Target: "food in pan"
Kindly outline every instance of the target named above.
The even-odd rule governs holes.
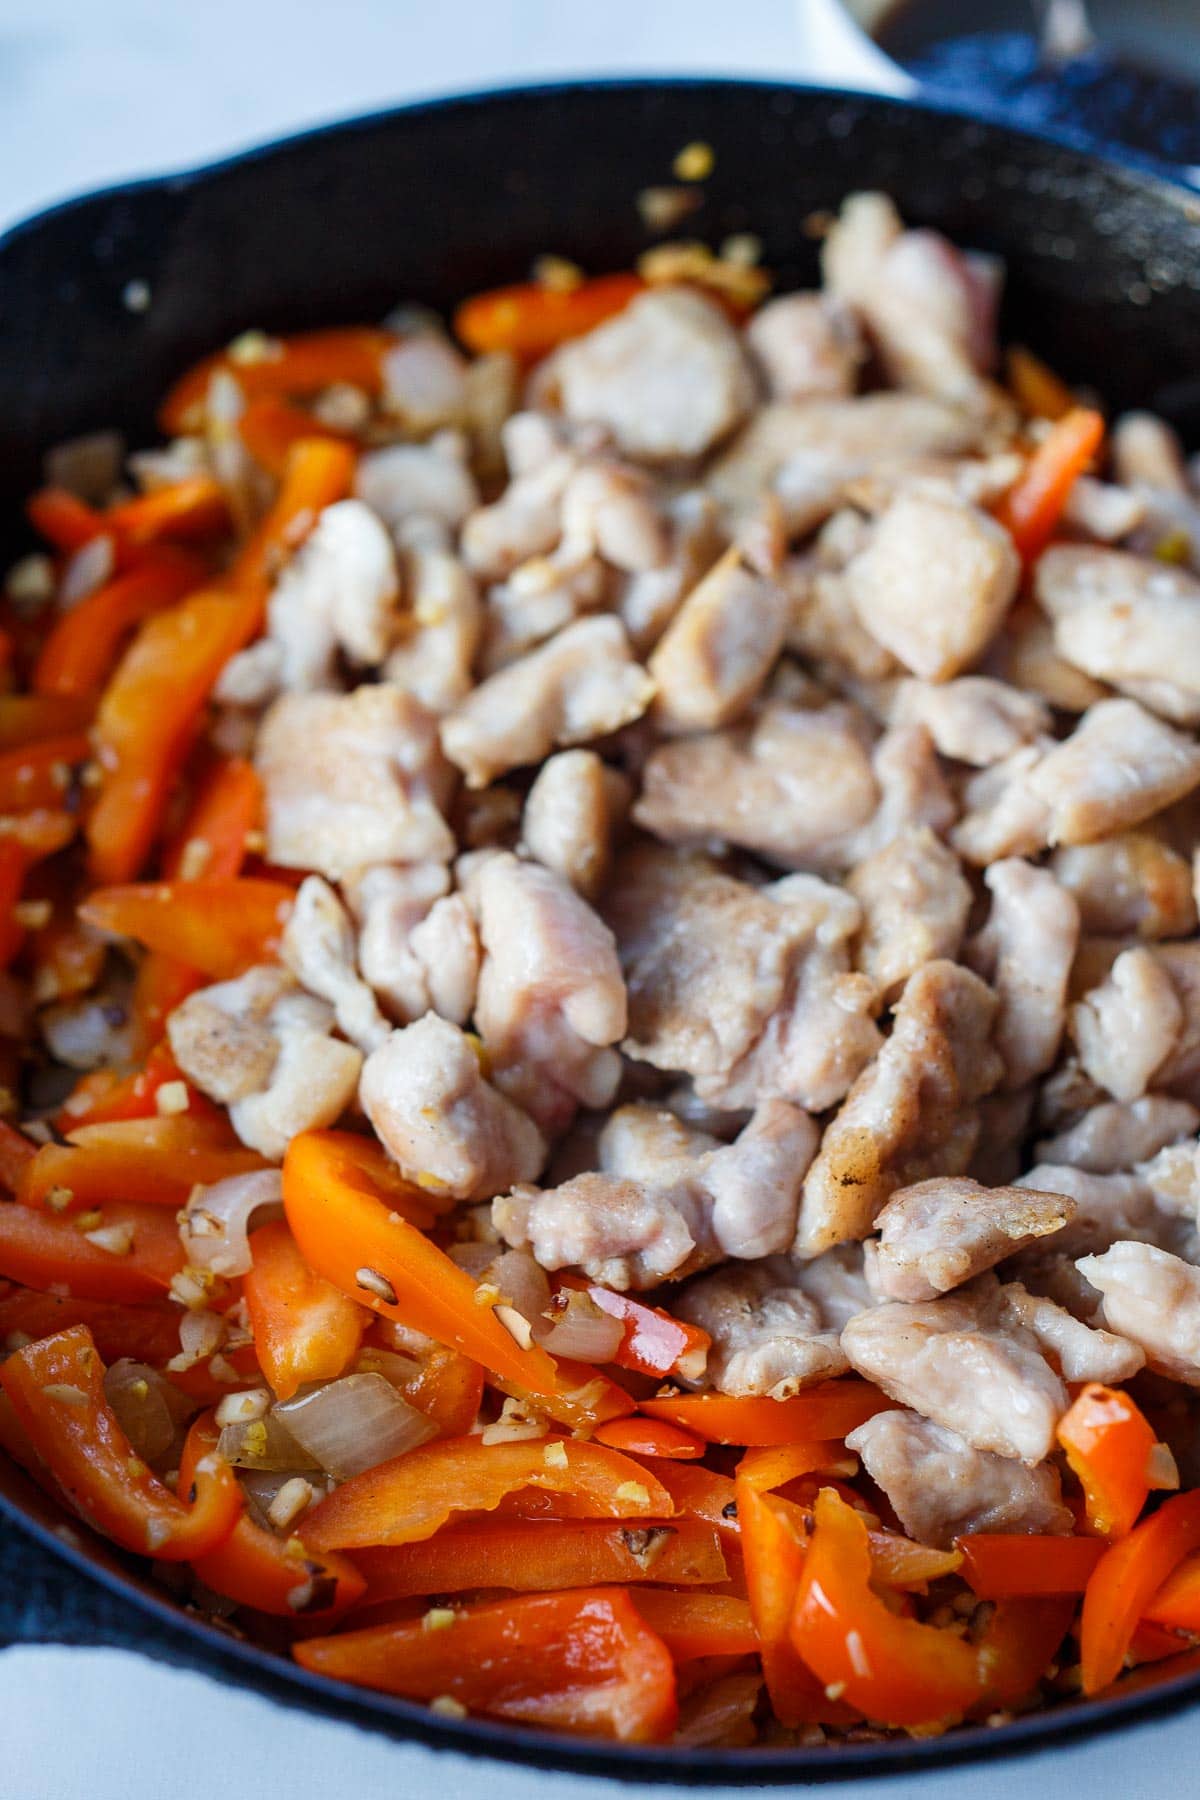
[[[0,708],[0,924],[5,1122],[0,1130],[0,1443],[30,1474],[121,1548],[151,1559],[177,1594],[322,1673],[432,1706],[628,1741],[735,1745],[937,1731],[1105,1690],[1127,1666],[1180,1653],[1200,1631],[1200,1225],[1200,947],[1192,867],[1200,836],[1200,495],[1170,428],[1147,413],[1106,420],[1024,348],[995,356],[1001,270],[859,194],[827,225],[821,291],[772,296],[751,244],[660,246],[636,273],[593,277],[548,258],[531,283],[466,300],[450,334],[424,314],[281,339],[251,330],[183,376],[162,404],[163,443],[131,454],[108,432],[58,447],[27,513],[41,544],[6,575]]]

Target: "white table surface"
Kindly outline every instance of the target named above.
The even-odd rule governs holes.
[[[685,71],[871,80],[869,62],[855,62],[819,0],[471,0],[429,5],[400,0],[0,0],[0,229],[50,201],[123,177],[182,167],[287,131],[420,95],[574,74]],[[163,1796],[243,1792],[257,1800],[337,1800],[437,1793],[445,1800],[593,1800],[664,1793],[483,1764],[400,1745],[116,1652],[32,1648],[0,1654],[0,1800],[159,1800]],[[887,1784],[886,1800],[1016,1800],[1027,1791],[1086,1793],[1093,1800],[1153,1800],[1195,1794],[1200,1721],[1192,1716],[1019,1763]],[[829,1791],[866,1800],[864,1784]]]

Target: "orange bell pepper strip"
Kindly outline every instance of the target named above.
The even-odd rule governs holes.
[[[560,1357],[555,1359],[556,1373],[554,1390],[549,1393],[533,1393],[527,1388],[502,1376],[491,1376],[492,1385],[522,1401],[545,1417],[575,1432],[594,1435],[598,1427],[610,1421],[626,1418],[636,1411],[636,1401],[601,1369]]]
[[[284,1206],[293,1237],[309,1266],[359,1302],[428,1335],[534,1394],[554,1394],[557,1375],[553,1361],[541,1350],[521,1348],[491,1307],[478,1304],[473,1279],[401,1214],[398,1195],[377,1181],[345,1142],[347,1134],[311,1132],[298,1135],[289,1146],[283,1166]]]
[[[591,1516],[639,1519],[671,1517],[671,1496],[645,1469],[619,1453],[593,1443],[566,1439],[544,1439],[485,1445],[479,1436],[431,1441],[342,1483],[306,1517],[305,1540],[320,1550],[413,1543],[432,1536],[455,1512],[490,1512],[513,1490],[530,1487],[565,1493],[585,1503]]]
[[[684,1662],[706,1657],[738,1657],[759,1652],[759,1642],[748,1601],[734,1595],[699,1592],[676,1592],[664,1587],[645,1587],[633,1595],[634,1606],[679,1662]]]
[[[1144,1610],[1144,1620],[1171,1630],[1180,1630],[1200,1634],[1200,1553],[1186,1558],[1167,1579]]]
[[[317,435],[298,440],[288,452],[277,497],[235,560],[229,579],[241,597],[241,612],[248,638],[261,628],[270,583],[288,556],[302,543],[325,508],[347,496],[352,490],[356,461],[356,451],[348,444]]]
[[[975,1650],[982,1690],[972,1709],[978,1714],[1015,1707],[1030,1696],[1053,1662],[1075,1614],[1075,1602],[1071,1596],[1044,1595],[1035,1597],[1010,1597],[1001,1599]]]
[[[667,1421],[647,1419],[636,1414],[601,1423],[593,1433],[595,1440],[626,1453],[660,1457],[671,1460],[697,1460],[705,1454],[707,1447],[705,1440]]]
[[[709,1334],[698,1327],[677,1319],[668,1312],[629,1294],[622,1294],[581,1277],[557,1277],[560,1287],[585,1291],[599,1309],[622,1322],[624,1329],[623,1339],[613,1358],[619,1366],[652,1376],[664,1377],[677,1373],[696,1378],[703,1373],[704,1360],[711,1341]]]
[[[470,1710],[538,1726],[633,1742],[663,1742],[674,1729],[677,1716],[674,1668],[669,1651],[641,1617],[628,1594],[616,1587],[517,1597],[461,1608],[448,1629],[431,1633],[420,1619],[297,1642],[292,1654],[305,1668],[331,1678],[423,1701],[448,1695]]]
[[[131,1008],[132,1054],[146,1057],[163,1036],[168,1016],[187,996],[204,983],[206,977],[189,965],[166,953],[150,951],[142,958],[135,976]]]
[[[34,689],[45,698],[89,696],[102,688],[124,640],[136,625],[200,587],[206,576],[206,565],[191,553],[163,545],[90,594],[56,620],[40,652],[32,677]]]
[[[1013,344],[1005,353],[1006,380],[1009,391],[1024,413],[1054,421],[1063,417],[1075,404],[1072,391],[1060,377],[1028,348]]]
[[[166,1043],[159,1043],[150,1051],[142,1068],[123,1078],[110,1071],[96,1071],[82,1077],[55,1118],[56,1129],[64,1135],[88,1125],[158,1117],[158,1095],[163,1088],[182,1086],[187,1103],[178,1115],[215,1126],[227,1124],[224,1113],[186,1081]]]
[[[12,838],[0,838],[0,969],[6,969],[16,957],[25,942],[26,932],[16,913],[27,870],[27,861],[17,841]]]
[[[592,1518],[575,1520],[483,1520],[448,1527],[418,1543],[355,1551],[355,1562],[366,1578],[372,1601],[493,1588],[535,1592],[592,1585],[652,1582],[686,1586],[723,1583],[729,1571],[717,1535],[710,1526],[688,1520],[642,1526]]]
[[[228,530],[230,525],[228,503],[220,483],[211,475],[202,474],[187,477],[114,506],[103,515],[105,529],[113,531],[119,545],[134,549],[142,549],[171,538],[186,541],[209,538]]]
[[[892,1404],[876,1387],[852,1376],[820,1383],[786,1400],[707,1393],[641,1401],[640,1410],[651,1417],[669,1420],[713,1443],[758,1446],[789,1444],[801,1439],[841,1439],[865,1420]]]
[[[1195,1647],[1191,1634],[1170,1629],[1143,1619],[1136,1628],[1126,1655],[1126,1666],[1134,1668],[1150,1663],[1162,1661]]]
[[[342,1611],[358,1602],[366,1591],[366,1580],[348,1559],[335,1555],[317,1558],[305,1547],[299,1534],[279,1538],[243,1513],[220,1546],[190,1560],[195,1574],[213,1591],[264,1614],[288,1618],[320,1616]],[[199,1415],[189,1429],[180,1461],[179,1489],[186,1492],[201,1458],[215,1454],[220,1434],[212,1412]]]
[[[187,1561],[215,1548],[230,1535],[243,1509],[242,1492],[230,1466],[212,1452],[199,1458],[182,1498],[176,1498],[136,1455],[106,1399],[103,1386],[104,1367],[87,1326],[79,1325],[17,1351],[0,1368],[0,1382],[33,1444],[69,1500],[84,1519],[124,1549],[170,1561]]]
[[[961,1572],[964,1580],[980,1598],[997,1600],[1010,1597],[1082,1594],[1094,1569],[1104,1553],[1104,1544],[1096,1537],[1070,1537],[1030,1534],[980,1534],[963,1535],[955,1543],[962,1555]]]
[[[10,1193],[15,1193],[23,1172],[37,1154],[39,1146],[18,1129],[7,1122],[0,1120],[0,1185]]]
[[[9,693],[0,695],[0,753],[27,746],[39,740],[77,733],[89,725],[94,711],[94,704],[90,696],[35,692],[31,693]]]
[[[1156,1444],[1156,1434],[1133,1400],[1123,1392],[1093,1382],[1085,1385],[1058,1426],[1057,1439],[1084,1491],[1086,1530],[1100,1537],[1120,1537],[1132,1529],[1145,1504],[1151,1486],[1150,1460]]]
[[[851,1476],[857,1472],[857,1460],[846,1451],[839,1441],[810,1441],[748,1449],[737,1465],[736,1479],[762,1493],[776,1489],[801,1476],[819,1471],[833,1475]]]
[[[583,335],[624,309],[646,286],[640,277],[632,273],[617,273],[591,278],[570,289],[557,290],[535,282],[510,285],[479,293],[464,301],[455,312],[453,325],[456,336],[474,354],[508,351],[524,363],[532,363],[570,339]]]
[[[177,957],[181,962],[220,982],[273,957],[294,898],[294,891],[283,883],[255,878],[218,878],[121,885],[95,890],[79,905],[78,916],[91,926],[114,936],[131,938],[154,951]]]
[[[248,401],[267,394],[309,398],[332,384],[348,383],[375,395],[382,386],[384,357],[397,341],[396,335],[379,328],[349,327],[313,331],[265,340],[261,356],[242,356],[236,346],[210,355],[187,370],[170,389],[159,410],[159,423],[165,435],[174,436],[198,429],[203,424],[209,383],[214,373],[224,370],[234,377]]]
[[[1023,562],[1028,566],[1038,558],[1054,534],[1078,477],[1085,472],[1099,451],[1105,435],[1104,417],[1094,410],[1074,406],[1054,423],[1053,427],[1031,457],[1022,475],[998,504],[997,517],[1011,535]]]
[[[157,835],[176,774],[196,731],[200,711],[227,660],[252,637],[256,622],[237,598],[206,590],[144,620],[105,689],[94,730],[103,783],[87,826],[93,877],[99,883],[125,883],[136,877]]]
[[[286,467],[288,454],[295,444],[305,438],[324,438],[336,442],[353,442],[352,434],[325,426],[311,413],[276,395],[262,395],[249,402],[237,423],[238,435],[249,454],[273,477],[282,478]]]
[[[929,1727],[960,1719],[981,1694],[982,1684],[974,1648],[951,1630],[930,1626],[892,1612],[871,1588],[871,1553],[867,1526],[861,1516],[828,1488],[817,1495],[814,1530],[805,1553],[790,1630],[793,1649],[826,1686],[835,1686],[848,1702],[875,1722],[894,1726]]]
[[[112,1228],[108,1247],[90,1241],[69,1217],[16,1203],[0,1203],[0,1274],[33,1289],[48,1290],[80,1298],[136,1303],[161,1299],[184,1262],[175,1213],[168,1208],[118,1201],[105,1204],[97,1229]]]
[[[238,877],[247,854],[246,836],[261,825],[263,806],[263,787],[252,765],[244,759],[235,757],[218,760],[201,783],[179,836],[163,855],[163,873],[167,880],[200,879],[208,881]]]
[[[33,493],[25,504],[26,515],[32,527],[56,549],[67,554],[75,552],[105,530],[104,513],[89,505],[65,488],[48,486]]]
[[[53,808],[61,805],[71,784],[73,770],[88,761],[91,747],[86,732],[75,732],[43,739],[32,744],[0,753],[0,811],[15,812],[36,808]]]
[[[44,1144],[22,1173],[17,1198],[28,1208],[48,1208],[55,1213],[69,1214],[123,1200],[146,1205],[180,1208],[196,1183],[208,1184],[269,1166],[258,1153],[230,1140],[223,1128],[182,1114],[86,1125],[74,1129],[65,1144]]]
[[[1200,1548],[1200,1488],[1168,1499],[1157,1511],[1109,1546],[1089,1579],[1083,1601],[1080,1636],[1082,1682],[1084,1694],[1092,1695],[1107,1687],[1120,1672],[1138,1624],[1169,1577],[1184,1560]]]
[[[75,1325],[88,1327],[101,1357],[107,1363],[125,1357],[153,1365],[163,1365],[179,1352],[180,1309],[175,1305],[125,1305],[106,1300],[73,1298],[16,1287],[0,1297],[0,1345],[12,1336],[36,1339],[51,1336]]]
[[[332,1380],[344,1373],[353,1361],[371,1316],[366,1309],[309,1268],[283,1220],[261,1226],[249,1236],[252,1266],[243,1278],[243,1293],[259,1363],[277,1399],[289,1399],[303,1383]]]
[[[465,1436],[474,1425],[483,1399],[484,1371],[477,1363],[455,1351],[435,1344],[422,1360],[418,1370],[411,1380],[398,1384],[403,1397],[436,1425],[441,1437]]]

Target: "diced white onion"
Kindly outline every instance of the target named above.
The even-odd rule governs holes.
[[[252,1265],[247,1233],[253,1218],[259,1223],[281,1216],[282,1200],[281,1174],[276,1168],[234,1176],[214,1184],[195,1187],[189,1197],[179,1231],[189,1263],[227,1278],[246,1274]]]
[[[154,1368],[123,1357],[106,1370],[103,1385],[106,1398],[137,1455],[147,1463],[154,1463],[172,1447],[179,1424],[194,1410],[192,1403]]]
[[[282,1471],[290,1474],[307,1470],[316,1466],[310,1453],[301,1446],[281,1420],[271,1413],[259,1420],[234,1422],[222,1428],[218,1442],[218,1453],[235,1467],[259,1471]]]
[[[426,1416],[405,1402],[381,1373],[361,1373],[334,1380],[276,1406],[272,1417],[280,1422],[328,1473],[341,1481],[413,1449],[437,1435],[437,1428]]]
[[[624,1335],[623,1322],[605,1313],[582,1291],[568,1290],[564,1306],[553,1316],[554,1322],[548,1326],[543,1319],[534,1333],[540,1345],[551,1354],[586,1363],[604,1363],[612,1360],[620,1346]]]

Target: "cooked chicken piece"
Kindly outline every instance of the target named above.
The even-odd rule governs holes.
[[[438,747],[436,719],[412,697],[386,684],[361,686],[348,695],[286,694],[276,701],[262,722],[254,759],[265,793],[267,858],[282,866],[316,870],[332,880],[361,865],[390,861],[445,860],[454,854],[454,838],[441,812],[450,795],[454,775]]]
[[[1135,948],[1118,955],[1107,979],[1070,1010],[1070,1029],[1084,1070],[1119,1101],[1134,1101],[1147,1092],[1156,1074],[1180,1040],[1185,1014],[1171,977],[1149,949]]]
[[[820,293],[793,293],[769,301],[755,313],[746,329],[746,342],[764,375],[771,400],[798,401],[813,398],[853,395],[866,350],[853,311]]]
[[[568,482],[578,466],[578,455],[555,436],[552,425],[530,414],[518,414],[506,422],[501,434],[512,478],[497,501],[472,513],[462,526],[461,551],[468,568],[482,580],[502,580],[531,558],[545,556],[555,548],[561,534],[561,504]]]
[[[728,1257],[751,1261],[780,1252],[791,1238],[800,1184],[816,1145],[816,1129],[806,1114],[784,1101],[767,1101],[736,1140],[706,1153],[652,1164],[644,1177],[603,1172],[582,1174],[552,1190],[521,1187],[494,1202],[493,1221],[503,1237],[514,1248],[530,1247],[543,1269],[579,1266],[595,1279],[621,1290],[649,1288],[669,1277],[677,1279]]]
[[[716,503],[703,489],[694,488],[664,499],[661,511],[670,539],[665,562],[658,566],[630,573],[619,586],[615,608],[622,620],[636,653],[642,657],[654,647],[684,598],[702,580],[725,547],[726,540],[719,527]]]
[[[975,1449],[1018,1459],[1032,1466],[1042,1462],[1055,1447],[1055,1430],[1070,1401],[1065,1386],[1046,1361],[1033,1334],[1006,1317],[999,1289],[989,1277],[970,1289],[917,1305],[889,1302],[853,1318],[842,1332],[842,1346],[852,1366],[897,1401],[960,1436]]]
[[[1104,1254],[1083,1257],[1077,1266],[1087,1281],[1102,1294],[1102,1316],[1109,1328],[1140,1346],[1151,1369],[1189,1386],[1200,1387],[1200,1268],[1152,1244],[1125,1240],[1113,1243]]]
[[[529,855],[568,881],[584,898],[593,898],[606,881],[611,862],[614,839],[628,811],[631,795],[630,783],[619,771],[608,766],[592,751],[579,749],[562,752],[547,758],[530,788],[522,816],[522,845]]]
[[[382,362],[383,382],[381,405],[386,412],[403,423],[412,435],[423,436],[441,426],[458,422],[465,412],[467,364],[461,352],[437,330],[419,329],[408,334],[386,352]]]
[[[773,1257],[750,1266],[720,1269],[691,1283],[672,1299],[672,1312],[709,1333],[712,1340],[706,1364],[707,1379],[718,1392],[785,1399],[813,1382],[845,1373],[850,1365],[840,1347],[838,1331],[827,1326],[816,1303],[796,1286],[796,1269],[783,1257]]]
[[[443,549],[432,548],[411,550],[405,562],[405,584],[409,607],[397,625],[398,640],[384,664],[384,679],[414,696],[432,712],[440,714],[452,709],[466,697],[472,687],[472,666],[483,630],[483,608],[473,579],[459,559]]]
[[[1122,414],[1113,427],[1110,446],[1116,477],[1121,483],[1172,492],[1187,498],[1189,491],[1182,447],[1176,433],[1157,415],[1142,410]]]
[[[620,1075],[620,1056],[612,1047],[624,1034],[627,1022],[626,993],[614,939],[608,927],[563,878],[539,865],[503,852],[491,855],[479,870],[475,895],[483,957],[475,1007],[476,1024],[496,1072],[497,1085],[518,1100],[543,1128],[552,1131],[569,1123],[577,1103],[595,1109],[611,1103]]]
[[[486,1201],[518,1182],[535,1179],[544,1162],[548,1148],[536,1125],[516,1104],[485,1079],[477,1046],[455,1025],[430,1013],[415,1023],[393,1033],[368,1058],[362,1070],[358,1096],[372,1125],[406,1177],[444,1201]]]
[[[1123,1337],[1081,1321],[1066,1308],[1045,1297],[1029,1293],[1019,1281],[1005,1284],[1001,1290],[1005,1317],[1024,1327],[1035,1337],[1043,1351],[1068,1383],[1099,1382],[1108,1384],[1128,1381],[1144,1367],[1146,1357],[1140,1346]]]
[[[888,715],[893,724],[920,724],[926,726],[940,755],[980,767],[998,763],[1023,746],[1046,737],[1050,727],[1050,709],[1037,697],[1001,681],[982,676],[967,676],[938,685],[909,679],[899,683]]]
[[[859,901],[864,915],[856,956],[857,964],[871,979],[883,999],[894,999],[910,975],[928,961],[957,956],[973,897],[956,858],[926,826],[898,833],[887,845],[850,870],[845,887]]]
[[[1098,843],[1060,848],[1053,855],[1049,865],[1059,883],[1072,893],[1079,907],[1084,933],[1118,936],[1135,936],[1149,940],[1187,936],[1195,931],[1198,919],[1188,862],[1150,830],[1122,832]]]
[[[296,984],[286,970],[270,964],[252,968],[239,978],[198,989],[171,1012],[167,1021],[167,1035],[173,1056],[186,1076],[209,1097],[228,1105],[262,1090],[269,1080],[278,1056],[278,1044],[268,1021],[274,1006],[284,995],[296,993]]]
[[[718,306],[694,291],[678,288],[650,292],[633,301],[621,314],[559,350],[553,368],[565,414],[571,420],[600,422],[610,430],[621,450],[635,459],[656,463],[703,455],[743,420],[755,403],[755,377],[737,336]]]
[[[482,683],[442,724],[442,740],[447,756],[465,772],[469,787],[483,787],[505,770],[541,761],[553,748],[579,744],[608,735],[642,715],[654,694],[654,682],[633,659],[622,625],[614,616],[578,620],[536,651]]]
[[[1166,1093],[1200,1105],[1200,943],[1192,940],[1185,942],[1160,943],[1152,953],[1157,964],[1169,977],[1182,1011],[1182,1027],[1178,1038],[1166,1059],[1155,1071],[1154,1085]]]
[[[847,1448],[857,1453],[870,1476],[885,1493],[907,1534],[919,1542],[948,1550],[959,1535],[978,1533],[1033,1533],[1068,1535],[1074,1530],[1074,1514],[1062,1503],[1059,1471],[1050,1463],[1030,1468],[1010,1458],[974,1449],[956,1433],[911,1412],[891,1411],[876,1414],[846,1437]]]
[[[591,460],[573,474],[564,491],[562,506],[562,547],[577,555],[594,553],[607,565],[629,575],[658,569],[667,562],[671,549],[669,523],[660,509],[653,484],[646,474],[610,458]]]
[[[789,596],[789,619],[785,645],[830,686],[844,687],[850,682],[884,682],[899,674],[902,666],[860,623],[847,582],[840,570],[823,568],[809,555],[787,560],[779,576]]]
[[[1031,790],[1029,777],[1055,746],[1052,739],[1044,739],[1024,746],[967,780],[962,790],[964,815],[950,831],[950,841],[958,854],[971,863],[981,867],[1015,854],[1033,854],[1042,848],[1047,826],[1045,805]]]
[[[1063,522],[1070,529],[1103,543],[1116,543],[1130,535],[1145,520],[1147,509],[1146,500],[1129,488],[1101,481],[1087,474],[1076,477],[1063,512]]]
[[[747,571],[736,548],[727,553],[686,598],[650,658],[647,668],[657,687],[652,717],[659,728],[671,734],[717,729],[740,717],[761,689],[782,648],[790,605],[784,589]]]
[[[1065,545],[1051,548],[1038,564],[1037,598],[1053,620],[1056,650],[1069,662],[1095,678],[1136,694],[1148,707],[1179,723],[1196,724],[1200,719],[1200,581],[1181,568],[1111,550]]]
[[[465,442],[459,433],[443,431],[424,444],[403,443],[365,452],[358,461],[355,480],[355,493],[393,532],[414,518],[436,520],[457,531],[480,504],[478,489],[467,463]]]
[[[462,895],[450,894],[450,872],[440,863],[418,863],[403,867],[377,865],[357,872],[345,884],[345,895],[359,927],[358,962],[363,976],[390,1017],[406,1024],[431,1010],[457,1024],[464,1024],[473,1009],[480,954],[475,923]]]
[[[1060,1230],[1074,1214],[1075,1205],[1069,1198],[1024,1187],[987,1188],[968,1178],[937,1178],[898,1190],[875,1218],[880,1238],[869,1245],[868,1275],[872,1288],[887,1299],[914,1302],[928,1300],[962,1284],[1042,1237]]]
[[[826,866],[838,869],[849,867],[883,849],[900,833],[926,825],[938,835],[947,831],[958,816],[958,806],[940,770],[932,740],[924,725],[898,725],[889,727],[877,741],[872,754],[872,767],[880,792],[880,804],[866,824],[827,847],[822,860]]]
[[[895,1190],[938,1175],[961,1175],[969,1163],[979,1130],[977,1102],[996,1085],[1001,1073],[1001,1060],[987,1043],[997,1007],[990,989],[967,970],[945,961],[930,962],[910,978],[896,1010],[892,1032],[875,1059],[858,1078],[838,1114],[826,1129],[819,1153],[806,1179],[795,1249],[797,1256],[812,1257],[836,1244],[868,1237],[878,1212]]]
[[[240,978],[198,990],[173,1011],[167,1022],[168,1041],[182,1072],[204,1093],[228,1106],[231,1123],[241,1141],[271,1160],[280,1161],[292,1137],[302,1131],[331,1126],[352,1100],[362,1062],[359,1050],[330,1036],[335,1021],[332,1007],[298,989],[291,976],[281,968],[265,965],[253,968]]]
[[[694,1159],[720,1147],[721,1140],[703,1129],[690,1124],[670,1109],[636,1101],[619,1107],[602,1124],[596,1142],[594,1167],[604,1173],[647,1180],[653,1179],[680,1162]]]
[[[1137,1173],[1149,1186],[1158,1205],[1167,1213],[1200,1223],[1200,1142],[1194,1136],[1161,1147],[1138,1165]],[[1182,1102],[1160,1102],[1170,1106],[1183,1106]],[[1194,1114],[1196,1109],[1186,1108]]]
[[[982,510],[917,494],[900,494],[879,520],[869,543],[845,570],[850,596],[863,626],[920,678],[937,682],[952,678],[977,660],[999,628],[1016,592],[1021,565],[1007,532]]]
[[[320,876],[308,876],[299,887],[280,942],[280,957],[306,991],[332,1005],[339,1030],[367,1055],[389,1036],[390,1028],[380,1011],[370,987],[358,972],[354,930],[350,917],[334,890]]]
[[[634,805],[634,819],[667,842],[702,843],[716,839],[740,845],[786,867],[820,862],[822,850],[873,816],[880,795],[858,719],[851,709],[837,703],[813,710],[768,699],[746,724],[655,748],[644,767],[642,796]]]
[[[993,864],[983,877],[993,899],[987,923],[968,948],[971,965],[993,985],[999,1004],[993,1041],[1005,1064],[1004,1086],[1016,1090],[1048,1070],[1056,1059],[1065,1021],[1068,983],[1079,937],[1079,913],[1073,898],[1047,871],[1015,858]]]
[[[485,678],[507,668],[586,615],[606,608],[609,592],[609,576],[599,558],[587,551],[578,556],[561,548],[552,554],[524,562],[504,583],[493,585],[488,591],[479,664],[480,675]]]
[[[978,1107],[979,1131],[966,1173],[987,1187],[1001,1187],[1013,1184],[1024,1167],[1024,1147],[1037,1098],[1037,1083],[1031,1083],[1027,1087],[1015,1090],[994,1092],[980,1100]]]
[[[827,291],[852,304],[863,319],[890,380],[901,386],[981,409],[987,404],[987,387],[980,377],[995,361],[995,318],[999,289],[999,264],[961,252],[941,235],[929,230],[905,230],[892,202],[879,192],[849,195],[822,248],[822,267]]]
[[[1031,604],[1019,603],[1010,610],[1003,637],[995,641],[987,659],[987,672],[1001,677],[1017,689],[1040,696],[1052,706],[1077,715],[1107,697],[1110,690],[1086,675],[1059,655],[1054,643],[1053,626],[1044,613]]]
[[[1133,1237],[1157,1241],[1170,1229],[1170,1221],[1158,1208],[1150,1186],[1140,1175],[1123,1173],[1093,1174],[1068,1165],[1038,1164],[1018,1178],[1016,1185],[1067,1196],[1076,1202],[1075,1216],[1053,1241],[1053,1251],[1071,1257],[1105,1249],[1119,1238]]]
[[[850,896],[810,876],[789,877],[760,890],[718,872],[703,860],[641,850],[623,860],[612,883],[610,911],[628,983],[630,1032],[625,1053],[657,1067],[689,1073],[701,1098],[730,1111],[778,1096],[819,1111],[841,1096],[880,1041],[871,1019],[874,985],[849,971],[848,944],[859,924],[859,909]]]
[[[1154,1094],[1129,1103],[1105,1102],[1089,1109],[1078,1120],[1058,1135],[1037,1143],[1034,1153],[1039,1162],[1069,1164],[1084,1171],[1100,1174],[1128,1171],[1195,1132],[1200,1124],[1200,1112],[1187,1102]]]
[[[310,536],[283,570],[268,600],[267,633],[279,650],[278,680],[283,689],[305,691],[334,687],[338,651],[359,668],[381,664],[393,638],[400,587],[394,549],[388,534],[373,511],[360,500],[350,499],[324,508]]]

